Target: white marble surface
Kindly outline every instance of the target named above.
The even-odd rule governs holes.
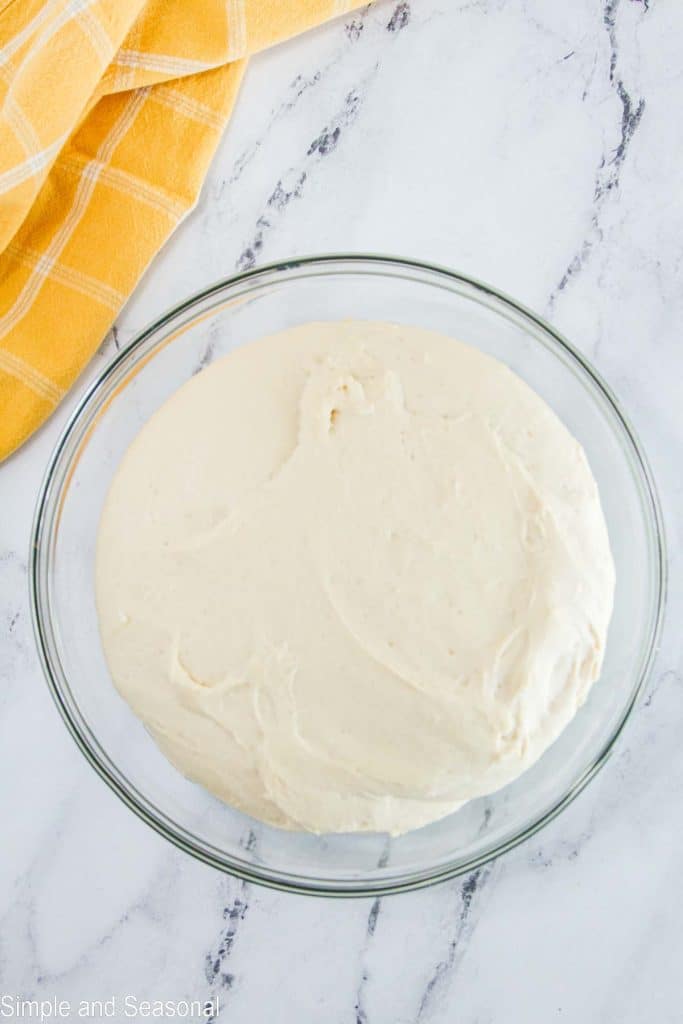
[[[221,997],[220,1021],[346,1024],[615,1022],[681,1021],[683,783],[680,546],[683,440],[681,326],[683,310],[683,136],[681,132],[683,6],[675,0],[413,0],[411,4],[391,1],[338,21],[255,60],[198,207],[158,257],[86,376],[97,373],[118,346],[179,297],[255,261],[325,250],[382,250],[442,262],[488,280],[548,316],[597,364],[628,408],[653,463],[667,518],[671,568],[669,613],[655,673],[614,758],[571,808],[535,838],[470,878],[399,898],[338,902],[275,893],[227,878],[176,851],[132,815],[86,766],[55,711],[37,663],[28,610],[26,564],[30,522],[39,483],[56,437],[87,380],[82,380],[49,424],[0,470],[0,992],[26,998],[105,999],[113,995],[158,999]]]

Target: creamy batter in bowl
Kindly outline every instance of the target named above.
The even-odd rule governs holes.
[[[503,364],[447,336],[413,327],[366,321],[309,323],[253,342],[204,369],[164,404],[136,438],[116,473],[101,519],[96,572],[101,634],[115,684],[176,766],[229,803],[270,824],[319,832],[386,831],[397,836],[455,811],[467,800],[493,792],[533,764],[578,710],[600,670],[613,598],[614,569],[598,492],[583,450],[539,397]]]
[[[104,777],[140,815],[185,849],[223,869],[272,884],[308,891],[347,893],[387,891],[412,887],[467,870],[519,841],[564,806],[604,761],[633,703],[648,666],[660,618],[663,590],[662,552],[656,500],[642,456],[630,430],[604,385],[563,340],[525,310],[481,285],[443,270],[392,260],[329,257],[252,272],[215,287],[171,313],[132,344],[105,373],[84,402],[55,453],[38,510],[32,572],[38,639],[55,697],[80,745]],[[199,366],[258,338],[310,320],[344,319],[391,320],[457,337],[508,365],[547,401],[585,450],[601,491],[617,572],[614,610],[601,677],[572,723],[526,773],[491,796],[472,799],[462,809],[433,824],[388,841],[380,835],[317,836],[281,831],[251,820],[211,797],[172,768],[111,686],[99,643],[92,579],[98,519],[114,470],[144,423]],[[400,392],[382,382],[387,415],[400,406]],[[364,827],[413,828],[420,821],[379,819]],[[449,788],[444,810],[476,793],[458,793]],[[368,727],[387,728],[382,708],[377,708]],[[307,827],[329,827],[326,822],[304,821]],[[414,789],[418,778],[401,781]]]

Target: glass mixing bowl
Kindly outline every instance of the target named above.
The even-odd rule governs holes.
[[[469,871],[523,841],[567,806],[606,761],[638,697],[655,650],[664,601],[664,544],[658,501],[643,452],[613,394],[582,356],[546,322],[490,287],[446,269],[406,260],[369,256],[319,256],[263,267],[222,281],[166,313],[117,356],[85,394],[56,447],[40,493],[33,530],[30,578],[36,639],[51,692],[72,736],[94,768],[132,810],[180,848],[224,871],[281,889],[340,896],[386,893],[419,887]],[[93,564],[99,516],[114,470],[130,442],[153,413],[180,386],[209,362],[256,338],[307,321],[346,318],[384,320],[432,328],[477,347],[506,363],[547,401],[583,445],[599,485],[617,570],[616,598],[602,674],[574,721],[537,763],[520,778],[492,796],[476,800],[441,821],[398,838],[367,834],[319,836],[281,831],[255,821],[214,798],[173,768],[112,686],[100,646],[93,585]]]

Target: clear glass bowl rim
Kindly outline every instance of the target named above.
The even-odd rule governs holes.
[[[40,487],[32,526],[29,559],[29,588],[34,635],[42,667],[51,695],[66,726],[87,761],[125,804],[157,832],[180,849],[215,868],[247,881],[289,892],[334,897],[369,897],[417,889],[471,872],[530,838],[567,807],[606,763],[629,718],[647,680],[658,645],[666,603],[667,557],[662,512],[652,472],[636,433],[614,393],[585,357],[547,321],[503,292],[469,275],[429,262],[387,255],[358,253],[330,254],[299,257],[267,264],[223,278],[166,311],[122,348],[88,387],[72,413],[53,450]],[[552,806],[519,831],[467,861],[415,873],[395,879],[336,883],[328,879],[293,875],[238,860],[202,843],[127,786],[125,776],[113,765],[106,764],[96,750],[65,689],[50,613],[49,596],[50,550],[55,520],[59,515],[61,494],[73,474],[73,451],[60,466],[65,449],[76,436],[80,444],[101,404],[101,396],[119,367],[151,337],[199,303],[248,282],[268,283],[295,270],[299,277],[340,272],[371,273],[430,275],[432,284],[455,283],[469,287],[497,305],[531,323],[545,335],[545,344],[558,348],[585,373],[610,406],[630,444],[633,463],[639,475],[653,529],[656,603],[646,646],[642,652],[638,678],[622,716],[598,756]]]

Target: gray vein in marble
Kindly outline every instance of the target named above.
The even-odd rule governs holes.
[[[611,169],[606,176],[606,180],[598,182],[596,186],[596,198],[600,198],[602,193],[618,186],[621,170],[628,147],[639,124],[645,107],[645,101],[642,97],[636,103],[627,90],[622,77],[617,71],[618,57],[618,48],[616,24],[616,17],[621,0],[607,0],[603,17],[603,21],[608,33],[610,44],[610,83],[616,91],[622,106],[621,138],[610,164]]]
[[[251,269],[261,255],[265,237],[294,200],[301,198],[304,187],[317,163],[335,150],[344,132],[357,118],[361,108],[365,90],[380,69],[377,61],[372,70],[358,85],[347,93],[338,112],[311,141],[298,165],[289,169],[284,176],[278,179],[266,201],[266,210],[256,220],[254,232],[238,258],[236,265],[239,270]]]
[[[272,112],[263,133],[246,148],[234,162],[232,172],[228,177],[221,179],[216,194],[216,198],[220,199],[227,185],[233,184],[238,181],[261,147],[265,138],[267,139],[274,124],[285,114],[294,109],[302,95],[310,88],[320,82],[324,72],[338,61],[338,57],[322,70],[318,70],[311,76],[297,75],[289,85],[289,96],[276,107]]]
[[[17,905],[26,904],[26,913],[24,919],[24,933],[25,943],[30,956],[33,976],[36,986],[45,980],[46,975],[40,969],[38,952],[32,926],[32,915],[31,911],[34,901],[31,882],[29,878],[21,887],[22,893],[17,899]],[[3,981],[5,956],[0,962],[0,981]],[[28,989],[26,993],[29,997],[35,993],[32,989]],[[14,940],[17,941],[18,936],[14,935]]]
[[[211,363],[214,357],[216,349],[220,339],[220,333],[216,324],[212,324],[209,328],[207,334],[207,341],[202,351],[199,359],[193,371],[194,376]]]
[[[97,351],[97,355],[108,356],[112,345],[117,353],[121,347],[120,331],[117,323],[114,323],[104,337]]]
[[[249,908],[248,898],[249,888],[247,882],[240,882],[238,894],[223,908],[223,918],[226,923],[220,934],[216,947],[206,954],[205,961],[205,976],[210,988],[210,994],[209,998],[213,999],[218,991],[227,991],[232,987],[234,980],[234,974],[227,970],[228,962],[231,955],[240,924],[245,918]]]
[[[643,708],[650,708],[661,686],[664,686],[669,680],[683,687],[683,674],[680,673],[673,669],[668,669],[656,677],[650,688],[647,696],[643,703]]]
[[[306,184],[318,160],[331,154],[337,147],[344,131],[356,121],[364,98],[365,91],[380,69],[379,59],[366,76],[347,94],[339,111],[312,140],[298,165],[289,168],[285,175],[277,180],[266,202],[266,209],[256,220],[251,238],[243,248],[236,262],[237,269],[246,270],[254,266],[261,256],[266,235],[274,228],[274,218],[282,215],[293,200],[301,198]],[[310,78],[297,77],[290,85],[291,95],[271,115],[265,133],[236,160],[230,182],[237,180],[260,147],[263,139],[275,122],[294,107],[305,91],[321,82],[329,70],[341,62],[347,53],[345,48]],[[410,4],[401,0],[395,6],[386,26],[387,32],[398,33],[409,24],[411,13]],[[353,20],[345,24],[345,35],[351,45],[357,43],[361,36],[368,13],[373,9],[369,4]]]
[[[233,986],[235,975],[227,969],[239,928],[249,911],[250,884],[243,880],[238,883],[237,893],[223,909],[223,918],[226,923],[220,934],[215,948],[205,955],[204,973],[209,986],[209,993],[204,1000],[215,1000],[216,994],[228,992]],[[254,831],[249,829],[246,837],[240,844],[247,853],[254,854],[257,841]],[[210,1024],[217,1018],[213,1015],[206,1019]]]
[[[356,42],[360,37],[364,29],[364,18],[369,8],[369,6],[365,8],[360,17],[353,19],[345,24],[344,29],[347,38],[352,42]]]
[[[194,370],[193,375],[197,374],[211,362],[214,354],[215,346],[215,340],[210,337],[206,344]]]
[[[603,154],[596,172],[589,229],[578,250],[572,258],[550,296],[547,307],[549,314],[553,311],[558,298],[565,289],[582,270],[595,247],[603,239],[602,214],[606,198],[618,189],[624,164],[633,138],[642,118],[645,108],[645,100],[642,96],[637,99],[630,93],[619,70],[619,50],[617,32],[617,16],[622,0],[606,0],[603,12],[603,25],[609,38],[609,84],[618,97],[621,109],[620,140],[610,155]],[[586,99],[588,85],[583,92]],[[642,10],[649,10],[646,3]]]
[[[484,809],[482,820],[479,826],[478,835],[482,835],[483,833],[487,831],[493,812],[493,807],[487,804]]]
[[[464,954],[467,942],[474,928],[472,912],[476,902],[475,897],[479,897],[493,870],[493,866],[489,864],[474,870],[458,888],[458,908],[453,935],[449,942],[446,958],[439,961],[421,995],[415,1020],[417,1024],[428,1018],[440,991],[447,981],[453,977]]]
[[[0,620],[3,624],[4,634],[0,631],[0,705],[5,708],[18,693],[12,677],[16,672],[16,666],[25,661],[29,657],[31,631],[27,621],[29,617],[22,609],[17,591],[12,585],[20,587],[24,586],[27,572],[27,563],[15,550],[7,548],[0,551],[0,581],[3,585],[0,591]],[[0,527],[2,524],[2,513],[0,513]]]
[[[346,56],[346,48],[342,48],[330,61],[310,75],[299,74],[290,82],[286,98],[271,112],[264,130],[235,160],[231,174],[220,181],[217,193],[217,198],[221,197],[227,185],[233,184],[239,180],[263,144],[264,140],[268,138],[274,125],[285,115],[294,110],[302,96],[310,89],[318,85]],[[356,13],[355,17],[345,25],[345,34],[348,41],[352,44],[359,40],[372,5],[370,4]]]
[[[396,6],[386,27],[387,31],[394,32],[401,31],[409,22],[411,14],[410,3],[401,1]]]
[[[529,857],[529,865],[543,869],[550,868],[560,860],[571,861],[578,859],[584,847],[593,836],[594,832],[591,822],[589,827],[580,832],[579,836],[568,839],[562,839],[552,844],[550,851],[545,844],[540,845],[536,851]]]
[[[354,1007],[355,1015],[355,1024],[368,1024],[368,1019],[365,1007],[365,990],[369,977],[368,971],[364,963],[371,942],[375,934],[382,903],[381,897],[376,897],[372,903],[367,918],[365,939],[361,953],[361,977],[358,985]],[[378,869],[386,866],[388,862],[390,849],[389,841],[387,840],[377,863]]]
[[[124,349],[137,334],[142,326],[146,326],[158,313],[157,309],[154,314],[146,318],[144,322],[137,328],[122,326],[126,313],[122,310],[119,316],[106,333],[96,353],[98,357],[102,357],[106,360],[113,359],[114,355]],[[88,369],[84,372],[88,374]]]
[[[26,996],[32,998],[39,994],[39,986],[49,982],[53,983],[73,975],[95,959],[97,954],[112,942],[119,930],[126,925],[138,914],[150,916],[149,902],[149,893],[151,886],[120,915],[114,921],[105,933],[89,946],[87,950],[70,966],[61,971],[47,971],[41,968],[37,945],[33,930],[32,909],[36,902],[31,894],[31,883],[27,882],[27,896],[26,936],[34,961],[33,980],[34,987],[27,989]]]
[[[355,1011],[355,1024],[367,1024],[368,1020],[364,1003],[365,991],[369,976],[366,968],[363,967],[359,984],[357,989],[354,1009]],[[381,908],[381,897],[376,897],[372,904],[368,916],[366,930],[366,938],[363,950],[363,957],[365,956],[370,942],[375,933],[377,922]]]

